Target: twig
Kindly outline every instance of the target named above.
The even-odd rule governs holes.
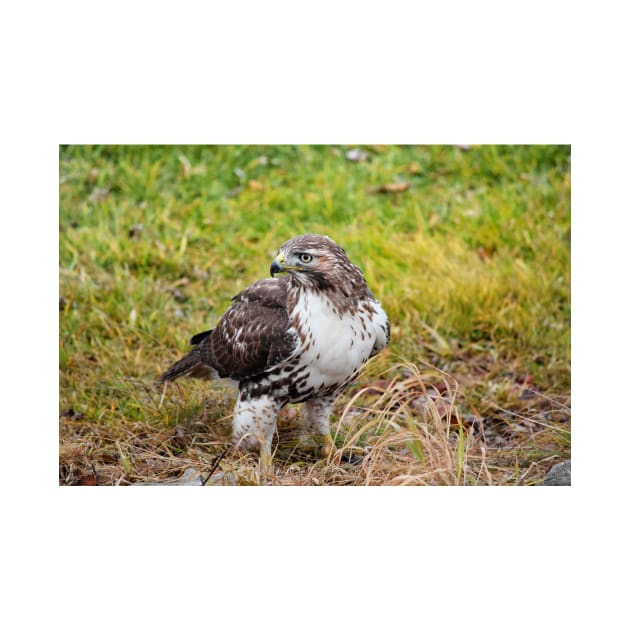
[[[501,407],[495,403],[490,403],[492,407],[510,415],[529,422],[560,432],[570,435],[572,433],[567,430],[535,420],[531,417],[529,418]]]
[[[213,474],[218,466],[220,462],[231,448],[231,444],[228,444],[215,460],[211,469],[208,475],[205,480],[202,480],[202,486],[205,486],[210,479]]]
[[[165,381],[163,386],[162,393],[160,399],[159,406],[158,404],[158,409],[160,409],[162,405],[165,395],[168,385],[168,381]]]
[[[560,407],[565,411],[571,411],[571,407],[563,403],[556,399],[546,395],[541,392],[537,391],[538,390],[528,389],[534,394],[540,397],[558,405]]]

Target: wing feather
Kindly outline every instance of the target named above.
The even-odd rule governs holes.
[[[286,278],[266,279],[255,283],[233,298],[233,303],[210,334],[202,339],[198,347],[202,361],[216,369],[221,377],[227,377],[239,380],[253,377],[270,369],[291,356],[297,345],[296,336],[290,330],[286,303],[287,299]]]

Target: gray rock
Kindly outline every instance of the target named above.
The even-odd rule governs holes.
[[[203,486],[208,474],[191,467],[185,469],[180,478],[173,480],[164,481],[142,482],[130,484],[136,486]],[[237,485],[239,481],[238,476],[230,472],[216,472],[205,483],[206,486],[220,485]]]
[[[567,460],[553,466],[540,484],[544,486],[571,486],[571,461]]]
[[[185,469],[181,477],[177,479],[173,480],[164,481],[142,482],[135,483],[130,485],[141,486],[202,486],[202,473],[194,468],[190,467]]]

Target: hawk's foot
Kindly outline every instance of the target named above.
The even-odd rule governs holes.
[[[331,436],[328,432],[327,434],[302,434],[298,440],[297,448],[300,450],[309,450],[318,458],[327,458],[335,451],[335,446]]]

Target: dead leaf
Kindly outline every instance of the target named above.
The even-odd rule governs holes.
[[[433,212],[432,211],[429,215],[428,220],[428,226],[429,228],[433,228],[441,222],[441,218],[437,213]]]
[[[435,397],[439,397],[443,395],[448,389],[448,384],[443,380],[437,380],[437,379],[433,382],[425,382],[426,391],[430,396]]]
[[[88,199],[91,202],[98,202],[102,201],[107,198],[110,192],[109,188],[94,188]]]
[[[385,392],[388,388],[392,381],[384,379],[378,379],[373,381],[366,386],[363,391],[364,395],[373,396],[379,396]]]
[[[479,247],[475,250],[480,260],[485,263],[488,263],[490,259],[490,255],[487,250],[483,247]]]
[[[133,224],[129,229],[128,234],[129,238],[135,238],[139,237],[142,233],[144,229],[144,228],[143,224]]]
[[[96,168],[92,168],[88,173],[86,179],[89,184],[93,184],[97,181],[100,170]]]
[[[516,379],[515,377],[515,382],[522,385],[526,385],[528,386],[533,384],[533,376],[530,372],[523,374],[517,374]]]
[[[472,428],[478,430],[482,427],[482,421],[480,417],[474,414],[462,414],[461,417],[463,426],[467,428]]]
[[[98,485],[96,477],[93,475],[87,474],[89,475],[84,475],[79,478],[76,482],[76,486],[94,486]]]
[[[190,284],[190,280],[185,276],[184,276],[179,279],[173,284],[173,287],[186,286]]]
[[[120,455],[112,451],[103,451],[100,457],[100,462],[108,464],[116,463],[120,461]]]
[[[467,433],[478,434],[482,429],[482,424],[481,419],[472,414],[460,415],[462,429]],[[458,428],[461,425],[457,415],[454,411],[450,417],[450,426],[454,429]]]
[[[169,291],[173,297],[176,302],[183,303],[188,301],[189,299],[190,298],[176,287],[172,287]]]
[[[371,188],[369,191],[371,193],[378,193],[382,194],[395,193],[401,193],[406,191],[409,187],[409,182],[391,182],[393,183],[383,184],[379,186]]]
[[[456,424],[457,422],[454,411],[454,407],[450,402],[443,399],[433,399],[433,403],[436,410],[440,417],[444,418],[451,414],[451,421],[452,423],[454,418]]]
[[[251,190],[259,192],[264,190],[264,185],[260,182],[257,180],[251,180],[248,182],[248,186]]]

